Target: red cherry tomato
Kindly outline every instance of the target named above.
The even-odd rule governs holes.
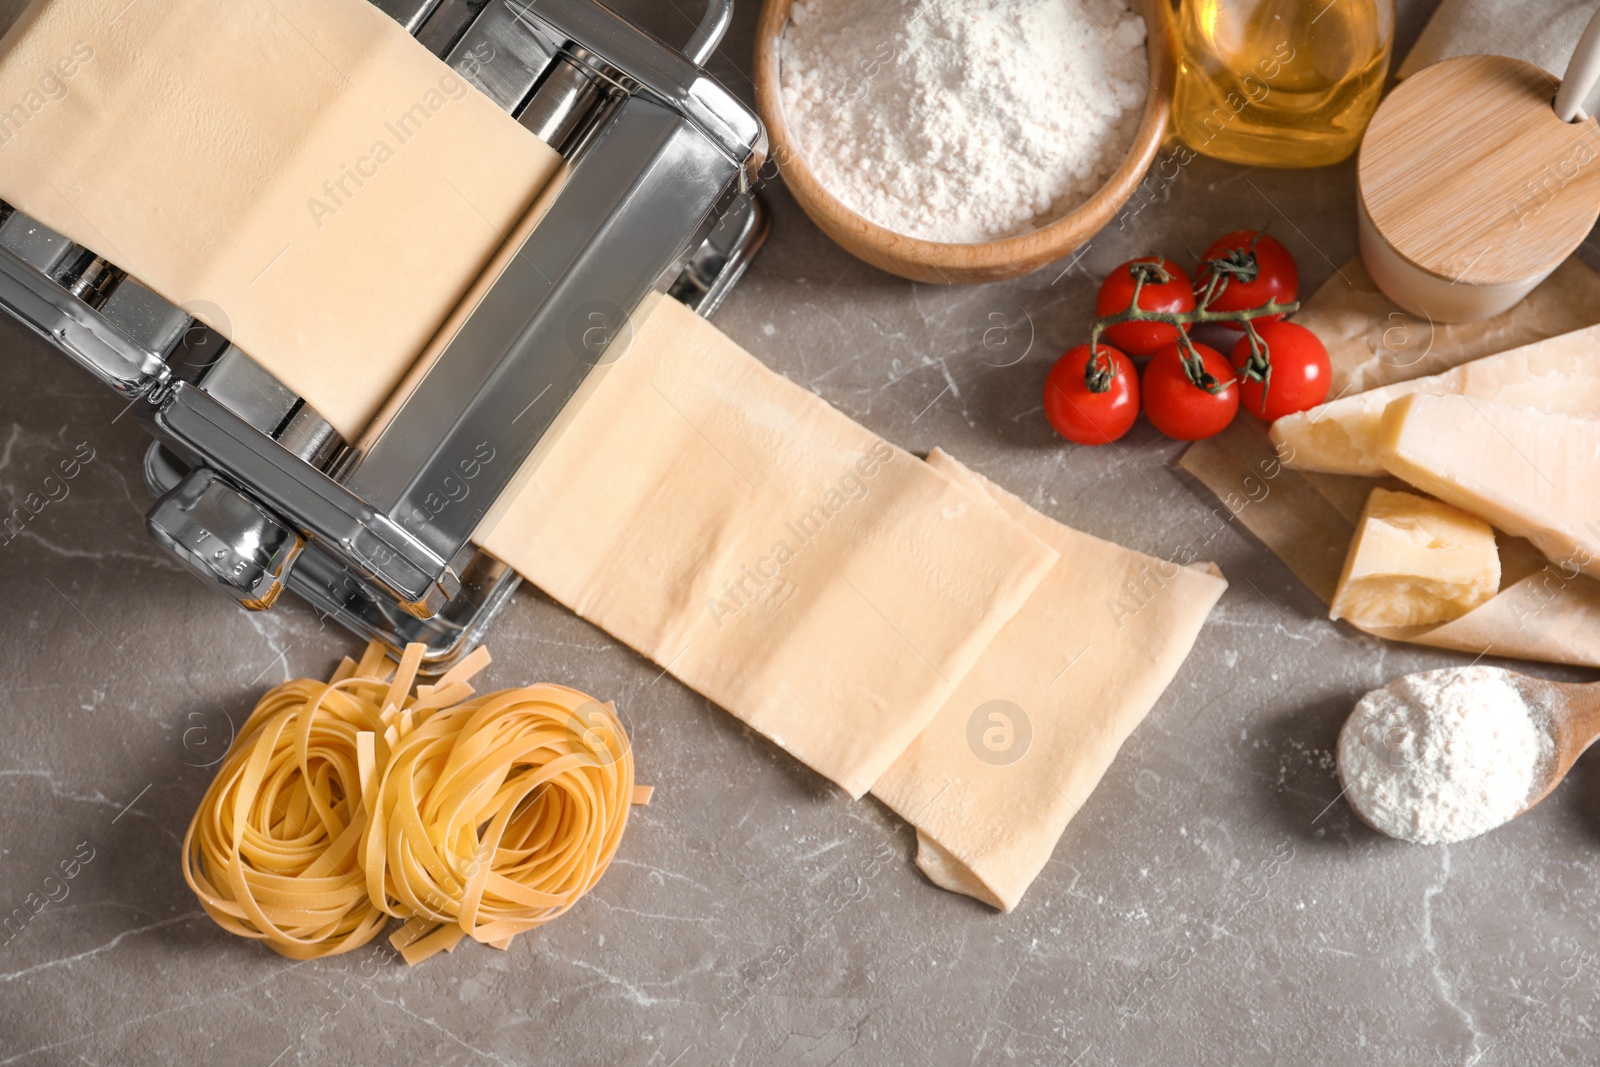
[[[1290,414],[1306,410],[1323,402],[1330,388],[1331,366],[1326,348],[1311,330],[1291,322],[1257,322],[1256,329],[1266,348],[1271,369],[1267,383],[1240,376],[1240,403],[1242,408],[1269,422]],[[1244,370],[1251,354],[1249,337],[1242,337],[1232,351],[1232,365],[1240,371]]]
[[[1093,392],[1086,379],[1090,347],[1085,343],[1069,350],[1054,365],[1045,381],[1043,401],[1046,416],[1057,432],[1066,439],[1084,445],[1107,444],[1125,435],[1138,417],[1140,392],[1136,369],[1125,354],[1105,343],[1098,346],[1101,366],[1109,359],[1112,372],[1105,392]]]
[[[1257,308],[1275,300],[1281,303],[1293,302],[1298,296],[1298,269],[1290,252],[1273,237],[1256,231],[1242,230],[1229,233],[1210,245],[1196,276],[1195,293],[1201,299],[1215,276],[1220,285],[1208,306],[1211,311],[1237,311]],[[1282,318],[1276,315],[1254,320],[1257,325]],[[1221,323],[1224,327],[1242,331],[1242,327],[1232,323]]]
[[[1118,265],[1102,282],[1096,300],[1095,315],[1104,318],[1130,309],[1137,271],[1147,279],[1139,292],[1139,308],[1146,311],[1179,313],[1193,310],[1195,306],[1194,288],[1188,276],[1176,262],[1151,255]],[[1179,329],[1171,324],[1148,322],[1127,322],[1108,327],[1102,334],[1105,340],[1131,356],[1149,356],[1165,345],[1176,343]]]
[[[1144,368],[1142,391],[1145,411],[1151,422],[1166,436],[1180,440],[1198,440],[1215,435],[1227,427],[1234,417],[1239,405],[1239,393],[1232,367],[1219,351],[1202,344],[1194,344],[1206,372],[1220,384],[1217,392],[1211,392],[1191,381],[1185,371],[1180,346],[1172,344],[1158,352]]]

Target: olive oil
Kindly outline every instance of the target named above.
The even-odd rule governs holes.
[[[1173,114],[1177,134],[1196,151],[1234,162],[1271,167],[1312,167],[1340,162],[1354,151],[1379,100],[1388,69],[1393,27],[1393,0],[1183,0],[1179,14],[1179,62]]]

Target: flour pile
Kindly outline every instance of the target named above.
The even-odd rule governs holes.
[[[817,179],[851,208],[895,232],[939,242],[974,243],[1028,232],[1075,208],[1101,186],[1128,152],[1148,90],[1144,21],[1121,0],[800,0],[792,7],[780,57],[784,116]]]
[[[1340,734],[1337,758],[1348,801],[1367,822],[1390,836],[1425,844],[1454,842],[1474,837],[1511,819],[1527,804],[1542,769],[1553,754],[1553,743],[1503,669],[1467,666],[1409,676],[1362,697]]]

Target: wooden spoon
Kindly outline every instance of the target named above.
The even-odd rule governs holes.
[[[1564,778],[1580,755],[1600,737],[1600,683],[1559,683],[1506,671],[1506,680],[1518,690],[1534,715],[1535,721],[1543,727],[1551,738],[1553,749],[1552,756],[1541,769],[1545,777],[1534,784],[1528,803],[1516,814],[1521,815],[1548,796]]]

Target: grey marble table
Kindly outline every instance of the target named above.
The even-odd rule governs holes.
[[[295,1064],[798,1064],[1553,1063],[1595,1059],[1600,966],[1600,782],[1590,761],[1527,819],[1454,847],[1414,848],[1377,837],[1339,801],[1330,746],[1355,696],[1406,671],[1462,662],[1462,657],[1377,642],[1325,621],[1316,601],[1258,542],[1231,526],[1209,545],[1232,584],[1170,690],[1134,735],[1020,907],[1007,916],[930,886],[913,867],[914,834],[873,800],[854,802],[650,664],[531,590],[521,593],[494,633],[493,685],[555,679],[616,700],[632,722],[639,767],[658,799],[636,812],[618,859],[597,890],[569,915],[502,953],[470,943],[413,971],[374,946],[336,960],[295,964],[223,933],[202,913],[178,872],[179,838],[212,773],[203,765],[268,684],[325,671],[356,643],[295,602],[250,616],[190,579],[144,537],[141,434],[116,401],[9,325],[0,332],[0,509],[9,511],[80,445],[94,454],[69,489],[0,550],[0,914],[55,897],[0,937],[0,1065],[221,1063],[273,1067]],[[717,323],[761,358],[883,436],[919,453],[940,445],[1061,521],[1153,554],[1171,554],[1212,501],[1173,466],[1180,449],[1141,424],[1124,452],[1063,447],[1042,421],[1037,394],[1052,357],[1084,336],[1097,277],[1124,258],[1149,250],[1198,251],[1224,229],[1269,223],[1300,260],[1308,293],[1355,252],[1352,166],[1280,174],[1196,160],[1148,206],[1110,226],[1074,261],[1006,285],[959,289],[911,285],[865,267],[832,246],[776,187],[774,235]],[[1028,356],[1003,368],[984,362],[977,333],[989,311],[1026,312],[1035,328]],[[756,3],[746,0],[713,68],[746,96]],[[642,1],[632,7],[661,35],[682,39],[696,10]],[[1431,4],[1402,4],[1400,46],[1414,38]],[[45,882],[66,861],[76,878]]]

